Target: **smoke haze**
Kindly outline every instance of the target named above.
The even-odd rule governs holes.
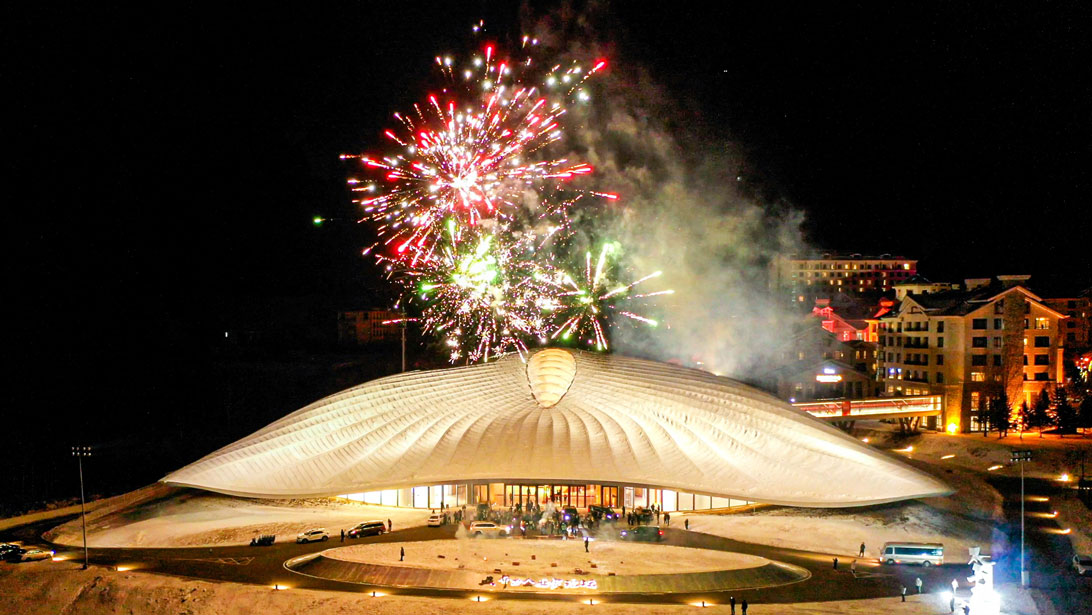
[[[739,186],[744,162],[733,144],[697,133],[685,119],[693,115],[658,86],[646,71],[588,41],[599,40],[587,14],[567,14],[564,10],[536,21],[534,32],[543,43],[590,63],[597,57],[608,57],[609,67],[586,84],[594,100],[586,105],[572,105],[565,141],[574,158],[594,165],[594,189],[619,193],[620,200],[597,206],[582,204],[573,212],[589,211],[595,221],[583,221],[575,227],[592,229],[586,242],[619,241],[624,248],[623,263],[632,269],[625,282],[661,269],[664,275],[637,288],[644,292],[673,288],[676,294],[647,300],[649,307],[634,310],[660,319],[660,327],[629,326],[623,321],[613,328],[612,343],[616,352],[697,366],[746,380],[766,370],[766,362],[786,347],[797,314],[775,298],[768,281],[770,263],[779,255],[807,252],[801,233],[803,213],[781,203],[769,204],[743,194]]]

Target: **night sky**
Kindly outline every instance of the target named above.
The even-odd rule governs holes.
[[[503,44],[520,36],[521,10],[517,4],[473,3],[360,3],[356,10],[286,12],[158,5],[127,13],[83,9],[10,13],[3,20],[9,129],[7,227],[15,245],[12,334],[16,366],[4,409],[15,442],[39,443],[42,462],[26,462],[16,470],[38,482],[42,472],[68,471],[67,447],[78,439],[102,445],[119,485],[148,481],[303,404],[333,385],[292,367],[276,387],[224,371],[223,332],[265,331],[274,357],[296,365],[333,332],[335,310],[384,303],[389,293],[359,253],[368,240],[345,190],[346,166],[337,155],[377,149],[391,113],[420,98],[431,76],[434,55],[469,50],[471,24],[484,17],[491,38]],[[660,3],[653,9],[622,2],[590,9],[577,2],[572,12],[590,12],[615,65],[644,68],[678,104],[680,117],[712,143],[736,148],[746,156],[745,183],[755,195],[805,211],[807,238],[814,247],[918,257],[922,273],[934,280],[1024,272],[1077,291],[1092,282],[1089,251],[1092,121],[1092,12],[1079,2],[965,9],[950,3],[906,3],[900,7],[823,3],[804,10],[730,3],[711,13],[702,4]],[[311,225],[314,214],[336,219],[320,228]]]

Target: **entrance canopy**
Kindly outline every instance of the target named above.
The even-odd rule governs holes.
[[[449,483],[596,484],[637,485],[792,506],[830,507],[864,505],[951,493],[945,484],[873,449],[765,393],[731,379],[664,363],[561,349],[536,351],[526,363],[514,355],[489,364],[395,375],[355,387],[316,402],[162,479],[167,483],[253,497],[311,497]]]

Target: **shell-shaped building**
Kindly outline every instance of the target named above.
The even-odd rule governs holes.
[[[489,502],[502,505],[550,500],[571,505],[658,505],[665,510],[688,510],[754,502],[813,507],[858,506],[951,493],[947,485],[876,450],[755,388],[705,372],[646,360],[561,349],[536,351],[526,362],[515,355],[481,365],[395,375],[354,387],[316,402],[163,478],[163,482],[236,495],[277,498],[361,494],[357,499],[385,504],[431,507]]]

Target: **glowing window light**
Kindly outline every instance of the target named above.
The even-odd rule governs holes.
[[[942,460],[954,458],[956,456],[953,454],[949,454],[941,457]]]
[[[1003,467],[1002,465],[994,465],[987,468],[987,471],[994,471]]]

